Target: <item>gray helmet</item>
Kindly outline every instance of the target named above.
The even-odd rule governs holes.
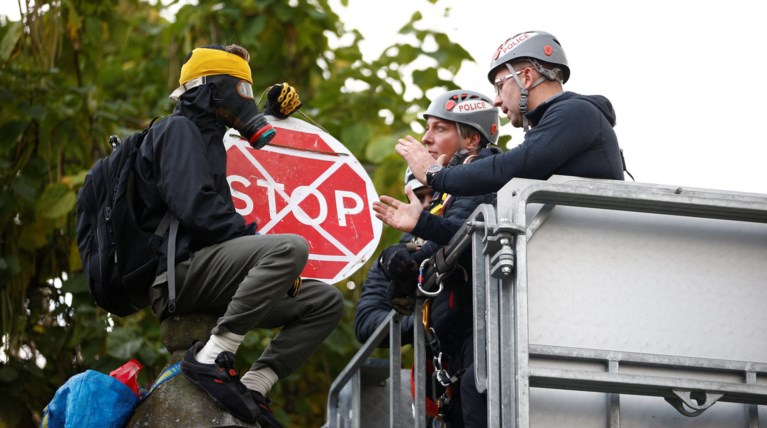
[[[419,181],[415,176],[409,166],[406,170],[404,178],[404,184],[406,188],[409,184],[413,191],[422,187],[425,185]]]
[[[494,83],[494,78],[497,68],[510,61],[525,58],[530,58],[535,59],[560,66],[563,74],[563,83],[567,82],[570,75],[570,71],[565,53],[560,43],[552,34],[541,31],[528,31],[516,35],[508,39],[500,45],[493,55],[490,64],[488,75],[489,82]]]
[[[434,99],[422,116],[426,119],[431,116],[446,120],[468,125],[478,130],[485,139],[491,144],[496,144],[499,136],[499,127],[500,123],[498,111],[490,98],[478,92],[467,90],[451,90]]]

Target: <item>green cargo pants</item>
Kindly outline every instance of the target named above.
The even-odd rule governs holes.
[[[337,325],[344,312],[342,295],[337,288],[316,280],[304,280],[298,296],[291,298],[286,294],[302,271],[308,259],[308,244],[301,236],[290,234],[245,236],[207,247],[193,254],[192,258],[176,265],[176,314],[193,313],[211,313],[220,317],[211,333],[216,334],[227,332],[243,335],[256,328],[272,329],[281,328],[253,366],[252,370],[267,365],[282,379],[302,366]],[[162,320],[167,316],[167,282],[160,275],[152,289],[152,308]]]

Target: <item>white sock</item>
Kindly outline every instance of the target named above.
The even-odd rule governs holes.
[[[210,338],[203,348],[194,356],[199,363],[210,364],[215,363],[215,359],[221,352],[228,351],[235,354],[245,335],[240,335],[229,332],[226,333],[218,335],[211,335]]]
[[[258,392],[265,396],[271,389],[274,384],[278,379],[277,374],[269,367],[263,367],[257,370],[251,370],[247,372],[242,376],[241,381],[247,388]]]

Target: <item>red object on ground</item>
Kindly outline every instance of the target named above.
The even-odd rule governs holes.
[[[110,375],[129,387],[137,396],[140,396],[137,380],[138,373],[143,367],[137,360],[131,359],[126,363],[111,372]]]

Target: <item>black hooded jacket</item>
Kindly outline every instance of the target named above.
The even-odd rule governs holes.
[[[360,343],[365,343],[372,335],[381,323],[393,308],[389,298],[388,291],[389,281],[378,263],[373,263],[367,273],[355,311],[355,336]],[[400,319],[401,335],[401,342],[403,344],[413,344],[413,316],[404,316]],[[411,234],[404,233],[400,239],[399,243],[411,242],[414,238]],[[380,342],[379,347],[387,348],[390,344],[388,335]]]
[[[469,165],[460,165],[444,169],[435,175],[429,184],[433,189],[456,195],[476,195],[497,191],[514,177],[545,180],[556,174],[594,178],[624,180],[624,167],[616,134],[613,129],[617,117],[608,99],[600,95],[585,96],[570,92],[564,92],[543,103],[526,115],[532,126],[521,144],[502,154],[479,160]]]
[[[243,217],[235,211],[226,174],[227,155],[222,141],[227,128],[217,121],[213,108],[213,89],[208,84],[190,90],[182,95],[172,115],[161,120],[151,127],[141,147],[137,160],[136,189],[140,199],[137,213],[143,229],[154,232],[168,209],[180,222],[176,246],[176,263],[186,260],[196,251],[204,247],[242,236],[255,234],[256,224],[246,225]],[[166,256],[168,236],[166,232],[160,250],[162,254],[157,274],[167,270]]]
[[[440,245],[446,245],[465,222],[471,213],[482,203],[491,203],[495,198],[495,193],[491,193],[474,196],[465,196],[451,197],[447,202],[445,209],[445,215],[441,216],[432,215],[426,210],[422,211],[411,234]],[[501,153],[497,147],[492,146],[482,149],[478,154],[475,161]],[[450,161],[449,166],[462,165],[466,159],[466,155],[455,155]],[[434,199],[441,199],[443,193],[436,193]]]

